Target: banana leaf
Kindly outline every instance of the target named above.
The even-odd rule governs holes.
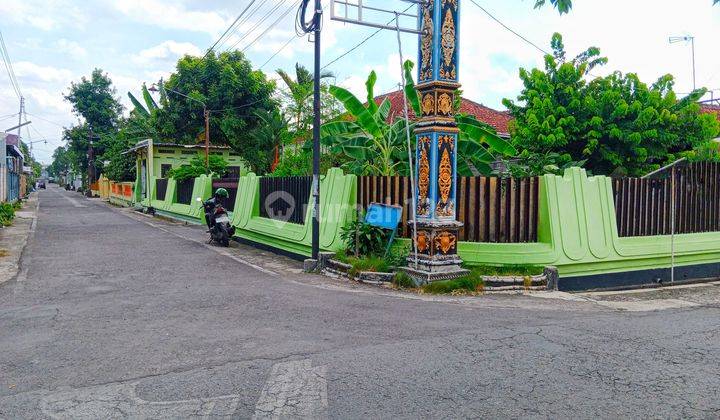
[[[148,117],[151,115],[148,111],[132,93],[128,92],[128,95],[131,101],[135,108],[135,111],[139,113],[139,114],[143,116]]]
[[[368,109],[371,114],[375,114],[378,110],[378,106],[374,100],[375,96],[374,95],[374,87],[376,83],[377,79],[376,73],[372,70],[366,82],[367,96]]]
[[[515,156],[518,152],[511,143],[501,138],[484,124],[479,122],[473,117],[468,117],[464,116],[457,118],[458,127],[462,133],[470,139],[479,143],[484,143],[490,146],[492,151],[506,156]]]
[[[157,104],[152,97],[145,84],[143,84],[142,89],[142,93],[147,106],[147,110],[151,113],[153,111],[158,109],[158,105]]]
[[[332,86],[328,89],[331,95],[341,102],[347,111],[357,119],[357,124],[365,131],[372,136],[378,137],[382,135],[381,130],[373,116],[353,94],[346,89],[336,86]]]
[[[412,61],[408,60],[404,63],[405,81],[405,85],[404,89],[409,103],[416,116],[421,116],[421,109],[419,96],[417,91],[415,88],[415,84],[412,72],[414,65]]]

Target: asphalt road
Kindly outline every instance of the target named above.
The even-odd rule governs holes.
[[[0,286],[0,418],[185,418],[189,417],[278,418],[519,418],[716,418],[720,416],[720,319],[713,288],[702,288],[703,300],[662,310],[625,310],[616,302],[654,299],[554,295],[463,298],[432,298],[356,285],[299,272],[299,263],[240,245],[225,251],[206,245],[203,230],[151,219],[52,187],[41,193],[37,228],[29,242],[18,279]]]

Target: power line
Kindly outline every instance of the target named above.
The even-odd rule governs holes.
[[[19,99],[23,96],[20,89],[9,55],[4,39],[1,31],[0,33],[0,50],[5,67],[12,86],[15,92]]]
[[[506,25],[502,22],[486,9],[482,6],[478,4],[475,0],[470,0],[471,2],[498,24],[518,37],[541,52],[546,55],[552,55],[522,35]]]
[[[223,45],[230,40],[232,36],[236,34],[242,27],[244,25],[249,22],[252,17],[264,6],[265,2],[264,1],[257,4],[255,8],[241,20],[222,42],[219,44],[218,48]]]
[[[293,36],[267,60],[258,68],[261,70],[271,61],[279,54],[293,41],[299,38],[298,36]]]
[[[248,10],[257,0],[251,0],[249,3],[242,11],[233,22],[225,31],[220,37],[207,51],[205,55],[206,56],[218,45],[238,22]]]
[[[276,11],[287,2],[287,0],[283,0],[278,3],[273,7],[257,22],[256,22],[254,26],[244,34],[232,45],[225,50],[228,51],[233,49],[245,39],[248,35],[254,31],[272,15]]]
[[[289,8],[282,14],[262,33],[246,46],[242,51],[245,51],[253,45],[260,39],[276,26],[277,26],[279,22],[287,16],[290,12],[296,8],[299,3],[299,0],[291,4],[290,8]]]
[[[46,119],[35,114],[30,113],[26,113],[26,114],[34,117],[49,123],[57,126],[61,128],[65,128],[66,127],[62,125],[53,121]]]

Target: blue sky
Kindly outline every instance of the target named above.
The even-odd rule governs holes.
[[[61,128],[76,121],[62,95],[71,82],[99,67],[110,73],[123,102],[128,106],[127,91],[137,91],[143,81],[151,83],[172,72],[177,58],[185,53],[200,54],[214,42],[250,0],[1,0],[0,5],[0,25],[33,123],[29,135],[33,141],[45,137],[49,144],[35,144],[35,156],[48,164],[53,149],[61,144]],[[689,47],[681,44],[668,45],[668,36],[692,34],[696,37],[698,85],[719,90],[714,94],[720,97],[720,57],[717,46],[720,35],[720,6],[712,7],[711,0],[578,0],[572,13],[561,17],[553,10],[533,10],[533,0],[474,0],[503,22],[547,51],[553,31],[563,33],[569,54],[575,54],[592,45],[599,47],[610,60],[609,65],[593,73],[604,74],[616,70],[638,73],[643,80],[650,82],[666,72],[677,76],[677,92],[688,92],[692,85]],[[462,0],[460,77],[466,97],[499,109],[503,97],[515,97],[522,87],[517,76],[518,67],[542,66],[542,54],[493,21],[469,0]],[[379,74],[379,91],[389,91],[399,82],[398,51],[395,33],[385,31],[329,68],[337,75],[337,82],[361,94],[368,73],[374,68]],[[247,45],[296,2],[292,0],[258,0],[250,10],[258,9],[222,49],[237,43],[237,49],[243,49],[254,64],[260,66],[294,35],[294,9],[274,28],[252,45]],[[323,39],[323,59],[326,64],[358,43],[375,30],[331,21],[327,7]],[[312,46],[306,38],[297,38],[262,70],[273,76],[276,68],[291,70],[296,62],[312,66]],[[11,119],[2,117],[17,112],[18,101],[3,70],[0,74],[0,122],[10,126]],[[415,59],[418,41],[411,35],[402,35],[404,56]],[[399,0],[364,0],[370,3],[391,8],[407,8]],[[268,20],[258,23],[267,14]]]

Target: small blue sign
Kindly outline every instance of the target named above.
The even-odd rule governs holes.
[[[392,230],[396,230],[402,218],[402,207],[375,203],[371,203],[368,207],[365,219],[365,223],[385,229]]]

